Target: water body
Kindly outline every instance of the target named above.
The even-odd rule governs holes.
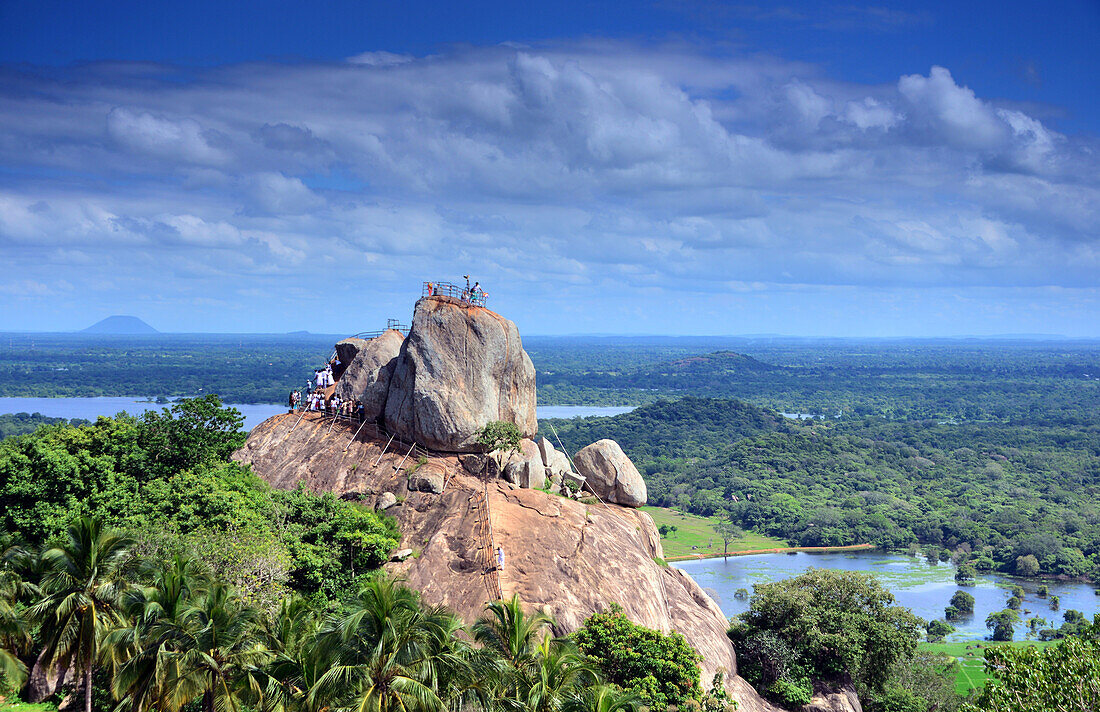
[[[0,414],[25,412],[30,413],[40,413],[46,416],[69,419],[78,418],[94,421],[99,416],[113,416],[122,411],[136,416],[149,410],[159,411],[171,404],[159,404],[133,397],[22,398],[18,397],[0,397]],[[634,407],[566,406],[543,406],[537,408],[537,418],[566,418],[617,415],[632,411]],[[286,411],[285,406],[273,404],[228,404],[240,411],[245,419],[244,428],[247,432],[269,417]]]
[[[1100,610],[1100,596],[1095,595],[1093,587],[1084,583],[1032,580],[993,574],[980,576],[973,586],[960,587],[954,581],[954,567],[949,562],[930,566],[924,559],[872,551],[822,554],[800,552],[793,554],[767,554],[678,562],[673,564],[688,573],[704,588],[717,592],[717,602],[728,617],[748,610],[748,602],[735,599],[734,592],[739,588],[752,589],[753,584],[768,583],[797,576],[810,567],[848,570],[873,574],[895,597],[898,603],[926,620],[941,618],[955,590],[965,590],[975,597],[975,609],[972,615],[953,623],[957,630],[947,639],[959,641],[985,639],[989,634],[984,620],[989,613],[1003,610],[1010,595],[1008,587],[1017,584],[1024,588],[1025,596],[1020,610],[1022,620],[1035,616],[1046,618],[1054,629],[1062,624],[1064,611],[1075,608],[1091,618]],[[1050,610],[1049,599],[1038,598],[1037,589],[1042,584],[1048,585],[1049,593],[1060,597],[1060,612]],[[1025,625],[1016,626],[1015,640],[1024,639]]]
[[[78,418],[93,421],[100,416],[113,416],[120,412],[138,415],[150,410],[159,411],[171,405],[151,402],[133,397],[30,398],[10,397],[0,397],[0,414],[25,412],[30,413],[38,413],[50,417],[71,419]],[[244,429],[248,431],[269,417],[287,410],[285,406],[269,404],[227,404],[239,410],[245,418]]]
[[[636,407],[630,406],[538,406],[537,411],[537,418],[541,419],[548,418],[570,418],[600,416],[615,416],[633,411]]]

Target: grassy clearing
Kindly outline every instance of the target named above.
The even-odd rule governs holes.
[[[987,676],[984,671],[984,649],[988,647],[1007,645],[1016,647],[1029,646],[1045,647],[1052,644],[1051,642],[1034,641],[1016,641],[1005,643],[994,643],[987,641],[965,641],[961,642],[931,643],[921,643],[922,648],[930,651],[947,655],[956,659],[959,665],[955,683],[957,693],[964,696],[969,694],[971,690],[978,689],[984,686]]]
[[[14,697],[7,699],[0,697],[0,712],[57,712],[57,705],[45,702],[35,704],[23,702]]]
[[[685,514],[673,509],[648,506],[642,509],[650,514],[658,528],[662,525],[674,526],[678,529],[661,539],[666,558],[696,554],[721,554],[723,541],[714,529],[717,518]],[[745,532],[743,537],[730,542],[729,551],[734,552],[762,549],[789,548],[785,541],[764,536],[751,532]]]

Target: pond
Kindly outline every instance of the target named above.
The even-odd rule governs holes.
[[[1055,627],[1061,626],[1063,612],[1069,609],[1079,610],[1091,618],[1100,610],[1100,596],[1095,595],[1093,586],[1083,583],[1024,579],[996,574],[981,575],[973,586],[960,587],[954,581],[954,567],[950,563],[928,564],[924,559],[872,551],[867,552],[768,554],[678,562],[673,565],[684,570],[715,598],[726,615],[731,617],[748,609],[748,602],[734,598],[736,589],[745,588],[751,592],[753,584],[767,583],[797,576],[810,567],[848,570],[873,574],[895,596],[898,604],[909,608],[917,615],[927,620],[943,617],[944,608],[956,590],[965,590],[975,597],[974,614],[954,623],[957,630],[947,639],[957,641],[982,639],[990,635],[984,624],[987,614],[1005,609],[1010,586],[1018,584],[1026,590],[1020,614],[1023,620],[1036,615],[1045,618]],[[1040,598],[1037,594],[1038,586],[1046,584],[1050,594],[1060,596],[1060,611],[1051,611],[1049,598]],[[1016,626],[1016,639],[1024,639],[1025,625]]]
[[[94,421],[99,415],[112,416],[123,411],[137,415],[149,410],[159,410],[171,404],[158,404],[145,399],[133,397],[22,398],[18,397],[0,397],[0,414],[26,412],[67,419],[78,418]],[[633,407],[581,406],[542,406],[537,408],[537,418],[566,418],[616,415],[632,411]],[[286,411],[285,406],[274,404],[228,404],[240,411],[245,419],[244,428],[247,432],[269,417]]]

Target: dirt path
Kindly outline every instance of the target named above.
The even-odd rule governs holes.
[[[720,553],[694,554],[664,558],[668,562],[725,557],[732,557],[759,554],[797,552],[801,551],[822,553],[874,549],[874,545],[867,543],[845,546],[803,547],[772,548]]]

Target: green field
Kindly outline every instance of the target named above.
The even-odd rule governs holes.
[[[1027,646],[1046,647],[1052,644],[1051,642],[1032,641],[1015,641],[1007,643],[993,643],[986,641],[965,641],[961,642],[931,643],[920,643],[923,649],[953,657],[960,663],[956,677],[956,693],[966,696],[974,689],[979,689],[984,686],[987,676],[984,671],[984,648],[993,646],[1006,645],[1017,647]]]
[[[0,697],[0,712],[57,712],[57,705],[45,702],[35,704],[23,702],[14,697],[10,700]]]
[[[723,541],[713,528],[718,519],[682,513],[678,510],[666,508],[648,506],[641,509],[650,514],[658,528],[662,525],[675,526],[677,529],[661,539],[665,557],[689,556],[693,554],[720,555]],[[762,549],[789,548],[785,541],[764,536],[751,532],[746,532],[741,538],[730,542],[729,552],[738,552]]]

